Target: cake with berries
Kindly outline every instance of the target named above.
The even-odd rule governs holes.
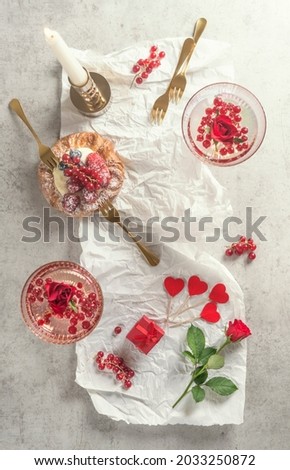
[[[53,146],[52,150],[60,162],[52,173],[42,162],[39,166],[38,175],[42,192],[51,206],[71,216],[81,217],[90,215],[101,207],[106,201],[111,200],[119,193],[124,179],[124,166],[111,141],[105,139],[97,133],[83,132],[69,135],[62,138]]]

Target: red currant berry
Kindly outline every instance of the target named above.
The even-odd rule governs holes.
[[[158,58],[164,58],[165,56],[166,55],[164,51],[161,51],[158,56],[160,57]]]
[[[116,326],[114,329],[114,334],[116,335],[120,334],[122,330],[121,326]]]
[[[63,153],[62,160],[65,164],[66,163],[70,162],[70,155],[69,155],[65,153],[64,155]]]
[[[157,60],[155,61],[156,67],[159,67],[161,64],[160,60]]]
[[[128,389],[132,386],[132,382],[129,380],[125,380],[123,385],[124,387],[124,388]]]
[[[199,126],[197,130],[199,132],[197,133],[203,134],[205,131],[204,127],[200,126]]]
[[[215,97],[215,98],[213,102],[215,106],[221,106],[223,102],[221,97]]]
[[[133,74],[134,73],[138,73],[140,70],[140,66],[137,64],[135,64],[132,69]]]
[[[91,301],[95,300],[96,298],[96,294],[93,292],[92,292],[88,295],[88,299]]]
[[[248,132],[248,128],[246,127],[242,127],[240,130],[241,133],[243,134],[247,134]]]
[[[72,325],[76,325],[78,322],[78,318],[74,317],[73,316],[70,320],[70,324]]]
[[[152,47],[151,45],[150,52],[156,52],[158,48],[158,46],[154,45]]]
[[[39,327],[40,326],[43,326],[45,322],[43,319],[39,319],[37,323]]]
[[[73,335],[76,334],[77,330],[76,326],[72,325],[70,327],[69,325],[68,332]]]
[[[37,278],[35,282],[37,286],[41,286],[43,283],[43,279],[41,278]]]
[[[251,245],[250,243],[250,249],[251,251],[255,251],[257,247],[253,242]]]
[[[108,354],[107,359],[109,362],[110,360],[110,362],[114,360],[115,356],[111,353],[109,354]]]
[[[117,380],[122,381],[124,377],[124,374],[120,372],[116,375]]]
[[[251,251],[248,255],[248,259],[253,260],[256,258],[256,254],[255,253]]]
[[[152,73],[152,69],[153,71],[152,67],[148,66],[146,69],[146,71],[148,74]]]
[[[111,363],[106,363],[106,368],[110,370],[114,367],[113,366]]]
[[[204,140],[202,144],[205,148],[209,148],[211,146],[211,142],[208,140]]]
[[[47,283],[51,283],[52,281],[52,279],[50,278],[46,278],[45,281]]]
[[[150,53],[150,59],[155,59],[157,56],[156,51],[155,53],[154,51]]]
[[[227,148],[227,153],[229,154],[233,154],[234,152],[234,148],[230,146]]]
[[[225,251],[225,255],[228,256],[232,256],[234,252],[233,253],[233,249],[229,248]]]
[[[127,377],[130,378],[134,377],[135,373],[132,369],[129,369],[127,373]]]
[[[97,357],[101,358],[104,357],[104,352],[103,351],[99,351],[97,354]]]
[[[205,139],[204,138],[202,134],[198,134],[196,140],[197,138],[197,141],[201,142]]]
[[[104,370],[105,368],[105,364],[103,363],[99,363],[98,366],[99,371],[100,370]]]
[[[142,72],[141,77],[146,80],[148,77],[148,73],[146,72]]]
[[[86,320],[82,322],[82,328],[86,330],[90,328],[91,324],[88,320]]]
[[[136,79],[136,83],[139,85],[143,83],[143,79],[141,77],[137,77]]]
[[[240,115],[235,115],[234,120],[236,122],[240,122],[242,119]]]
[[[29,300],[32,304],[33,303],[36,301],[36,297],[32,295],[29,296]]]
[[[139,59],[137,62],[138,65],[143,66],[144,64],[144,60],[143,59]]]
[[[227,155],[228,152],[226,147],[224,147],[220,149],[219,153],[223,156]]]
[[[236,114],[241,112],[241,110],[240,106],[236,105],[234,107],[233,105],[233,109],[232,107],[234,113]]]
[[[214,111],[210,108],[207,108],[206,107],[205,112],[207,115],[211,115],[213,112]]]

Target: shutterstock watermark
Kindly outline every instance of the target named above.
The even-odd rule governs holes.
[[[205,217],[197,218],[192,214],[190,209],[186,209],[181,217],[170,216],[163,218],[157,216],[151,217],[145,221],[137,217],[127,217],[121,221],[136,238],[148,243],[156,242],[171,243],[182,239],[193,243],[203,234],[206,242],[215,242],[222,239],[230,243],[237,242],[241,233],[249,238],[254,238],[261,241],[267,241],[261,227],[267,217],[263,215],[254,218],[253,208],[246,206],[244,219],[234,216],[225,217],[220,227],[215,227],[213,217]],[[25,243],[36,243],[40,241],[47,243],[54,240],[57,232],[57,241],[62,244],[67,241],[79,243],[92,238],[96,241],[105,243],[108,238],[116,243],[125,237],[128,241],[132,240],[118,227],[118,224],[109,222],[103,215],[82,218],[81,230],[78,219],[71,217],[63,218],[57,215],[52,215],[50,208],[44,208],[42,216],[29,216],[22,220],[23,235],[21,241]],[[158,233],[158,239],[155,238]],[[104,223],[106,226],[104,231]]]

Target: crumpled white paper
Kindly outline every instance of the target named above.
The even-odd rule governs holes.
[[[196,243],[188,243],[182,218],[187,208],[195,218],[212,216],[216,225],[232,212],[226,192],[212,176],[208,168],[191,155],[183,142],[181,131],[181,115],[187,100],[201,87],[214,82],[232,80],[233,72],[229,47],[226,43],[201,39],[191,60],[186,91],[178,106],[171,104],[161,127],[149,124],[150,110],[156,98],[165,91],[175,66],[184,38],[174,38],[155,41],[167,54],[160,68],[154,71],[141,87],[130,87],[133,76],[129,71],[138,58],[147,56],[151,43],[145,42],[106,56],[99,56],[93,51],[74,51],[84,66],[105,76],[109,81],[112,91],[111,107],[104,115],[91,119],[79,114],[70,102],[67,76],[63,75],[62,108],[62,135],[80,131],[94,130],[114,141],[118,152],[122,155],[126,168],[126,179],[115,204],[123,216],[134,216],[140,219],[135,223],[147,233],[153,232],[161,258],[160,264],[153,268],[146,263],[135,246],[124,238],[121,229],[98,219],[82,221],[79,236],[83,236],[81,262],[99,281],[104,294],[104,310],[102,319],[96,329],[76,346],[78,361],[76,380],[78,384],[87,389],[97,411],[116,420],[150,425],[179,423],[202,425],[241,423],[243,419],[246,365],[246,344],[231,346],[226,353],[226,365],[220,373],[234,380],[240,389],[231,396],[224,398],[208,393],[205,401],[197,406],[189,395],[174,411],[171,407],[188,383],[190,367],[179,353],[184,350],[187,326],[166,330],[166,334],[147,356],[138,351],[124,336],[144,313],[160,323],[165,316],[167,297],[163,289],[163,279],[169,275],[187,278],[196,273],[212,286],[218,282],[226,283],[231,302],[220,307],[222,318],[217,327],[198,320],[198,325],[204,329],[208,342],[212,345],[218,344],[223,336],[223,327],[233,318],[245,318],[242,292],[230,273],[213,258],[199,251],[204,233],[198,233],[197,226],[190,233],[198,238]],[[93,359],[99,349],[121,355],[136,372],[131,390],[126,391],[114,381],[113,374],[98,372]],[[168,242],[172,235],[164,225],[164,217],[176,217],[167,225],[178,229],[179,235],[174,243]],[[119,324],[124,328],[119,336],[113,336],[114,327]],[[148,220],[153,217],[157,218],[151,229]],[[117,243],[111,231],[121,239]]]

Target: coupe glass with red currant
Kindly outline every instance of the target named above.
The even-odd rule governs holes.
[[[258,99],[248,90],[238,85],[231,83],[217,83],[205,87],[199,91],[190,99],[185,108],[182,119],[182,128],[184,139],[191,152],[201,160],[210,164],[221,166],[228,166],[240,163],[251,157],[258,149],[263,141],[266,129],[266,119],[264,111]]]

